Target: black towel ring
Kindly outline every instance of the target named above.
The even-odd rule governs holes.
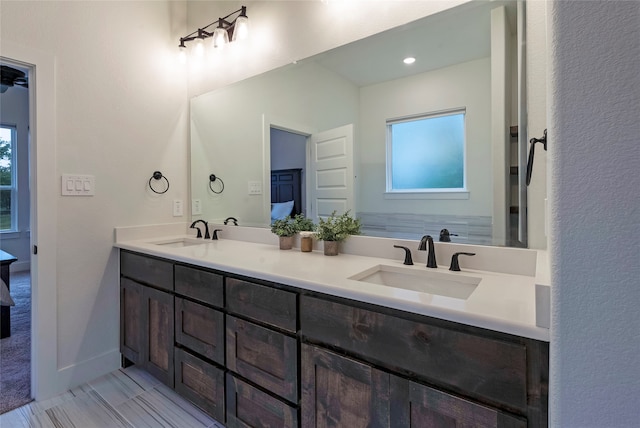
[[[212,192],[218,194],[222,193],[224,189],[224,183],[222,179],[218,177],[214,174],[210,174],[209,179],[209,187]],[[213,185],[214,181],[215,183],[216,181],[220,181],[221,187],[219,191],[214,190]]]
[[[163,194],[167,192],[169,190],[170,184],[167,178],[159,171],[155,171],[152,176],[149,180],[149,186],[152,191],[157,194]],[[156,180],[158,181],[162,179],[164,179],[166,183],[166,189],[162,191],[158,191],[154,188],[152,184],[152,180]]]

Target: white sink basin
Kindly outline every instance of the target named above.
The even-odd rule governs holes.
[[[178,247],[183,247],[206,244],[211,241],[202,239],[195,238],[178,238],[174,239],[161,241],[151,242],[152,244],[167,247],[177,248]]]
[[[350,277],[348,279],[392,287],[466,300],[473,292],[481,280],[481,278],[457,274],[434,271],[429,269],[421,270],[385,265],[378,265]]]

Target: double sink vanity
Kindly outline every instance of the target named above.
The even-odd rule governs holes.
[[[422,261],[406,267],[394,244],[418,247],[415,242],[380,238],[351,237],[338,257],[324,256],[321,251],[278,250],[277,238],[267,230],[224,226],[219,241],[204,240],[185,235],[185,225],[169,225],[165,228],[117,228],[115,245],[120,249],[121,349],[125,364],[138,364],[228,427],[268,426],[277,427],[347,426],[352,427],[429,427],[466,426],[499,427],[547,427],[549,343],[549,331],[541,317],[536,287],[536,251],[504,248],[524,260],[520,263],[502,259],[506,271],[478,269],[492,254],[461,260],[461,272],[448,271],[449,253],[470,247],[453,244],[436,244],[440,263],[438,269],[427,269]],[[514,271],[514,265],[524,265],[523,272]]]

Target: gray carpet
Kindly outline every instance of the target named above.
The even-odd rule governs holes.
[[[0,340],[0,414],[21,406],[31,401],[30,394],[30,358],[31,326],[31,296],[29,271],[11,273],[10,285],[11,295],[16,305],[11,308],[11,336]]]

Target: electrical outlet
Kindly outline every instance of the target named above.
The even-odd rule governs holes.
[[[191,214],[194,215],[201,215],[202,213],[202,209],[201,200],[199,199],[192,199]]]
[[[183,201],[179,199],[175,199],[173,202],[173,215],[174,217],[178,217],[183,216]]]
[[[258,181],[249,181],[248,184],[248,191],[249,195],[258,195],[262,194],[262,182]]]

